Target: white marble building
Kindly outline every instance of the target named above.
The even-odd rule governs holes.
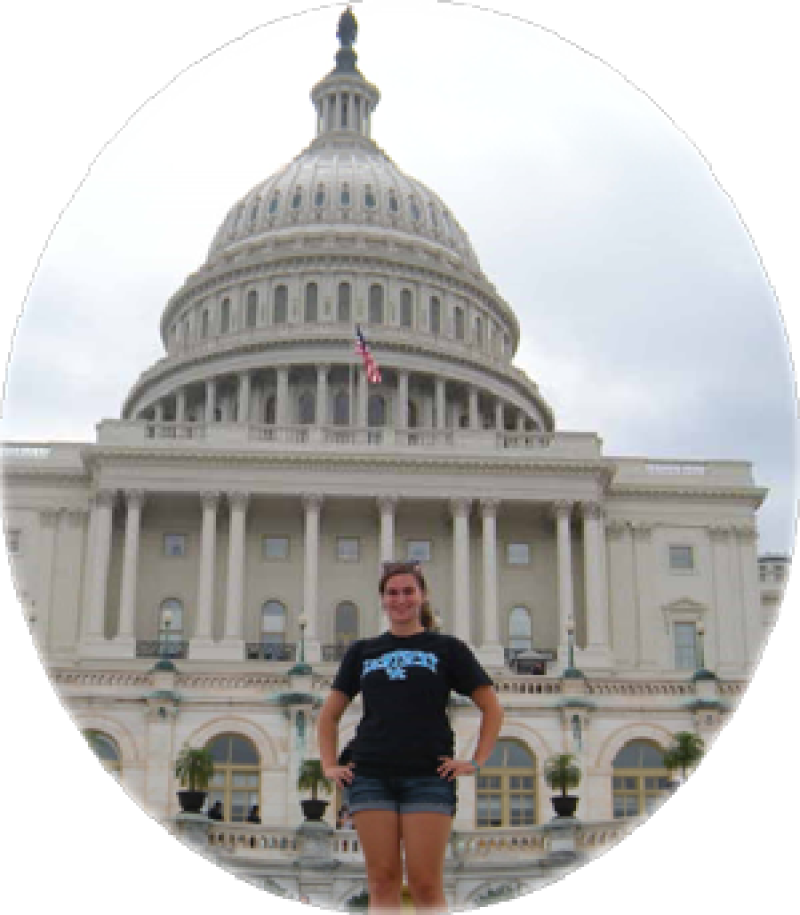
[[[534,381],[512,363],[520,332],[512,307],[499,297],[451,210],[435,193],[401,172],[370,137],[379,91],[361,76],[345,43],[333,71],[312,89],[318,135],[291,163],[244,195],[225,216],[202,265],[167,302],[159,321],[165,356],[141,374],[115,419],[102,420],[92,443],[5,443],[4,520],[18,594],[51,676],[82,729],[93,734],[109,766],[155,817],[173,823],[177,810],[173,762],[182,744],[213,745],[220,764],[210,798],[222,800],[228,821],[210,834],[211,845],[252,877],[296,895],[304,886],[340,907],[364,885],[352,834],[331,838],[338,872],[293,870],[300,813],[294,781],[301,757],[315,754],[313,720],[346,643],[381,631],[376,585],[380,560],[420,558],[444,629],[468,641],[494,677],[506,711],[501,743],[481,779],[462,782],[448,892],[455,904],[472,905],[503,883],[532,886],[545,881],[550,805],[541,765],[553,752],[575,752],[582,768],[579,849],[588,852],[618,838],[627,819],[650,811],[666,789],[661,753],[676,730],[696,730],[709,742],[744,690],[780,597],[785,557],[756,559],[756,512],[765,495],[746,461],[655,460],[605,455],[597,433],[561,429]],[[352,340],[360,323],[381,368],[382,382],[369,385]],[[456,703],[451,712],[460,750],[468,754],[478,725],[470,706]],[[240,825],[252,803],[260,806],[263,827]],[[356,726],[356,708],[344,719],[343,741]],[[574,632],[574,668],[569,665],[568,642]]]

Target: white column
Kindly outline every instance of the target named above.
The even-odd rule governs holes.
[[[444,429],[446,426],[446,401],[445,378],[436,375],[435,380],[436,429]]]
[[[318,591],[320,528],[320,515],[323,498],[318,492],[303,495],[305,541],[304,550],[303,611],[307,619],[306,638],[306,660],[310,663],[320,660],[321,655],[318,616]]]
[[[202,504],[202,524],[200,565],[197,595],[197,614],[195,622],[194,634],[189,644],[189,655],[191,659],[216,657],[213,636],[214,587],[216,560],[216,533],[219,492],[202,492],[201,496]]]
[[[760,594],[758,581],[757,542],[757,531],[753,525],[747,524],[737,527],[735,534],[738,545],[739,573],[741,581],[740,593],[740,611],[742,615],[744,634],[743,656],[746,673],[749,675],[757,661],[765,636],[760,609]]]
[[[470,642],[470,600],[469,533],[469,514],[472,500],[465,498],[451,499],[450,505],[453,521],[453,620],[454,634],[466,642]]]
[[[180,388],[176,393],[176,422],[183,423],[186,418],[186,388]]]
[[[158,423],[163,421],[163,401],[158,401],[154,406],[154,421]]]
[[[518,409],[516,417],[516,430],[519,432],[523,432],[525,429],[525,415],[522,410]]]
[[[320,427],[328,424],[328,365],[317,365],[317,392],[315,418],[315,424]]]
[[[246,512],[249,495],[242,492],[228,492],[228,500],[230,512],[228,568],[224,638],[230,649],[230,654],[239,658],[243,657],[244,586],[245,562],[245,538]]]
[[[504,402],[498,397],[495,402],[495,427],[497,431],[504,431]]]
[[[107,583],[111,550],[113,501],[114,493],[107,490],[100,490],[95,495],[92,510],[93,547],[87,587],[87,611],[85,632],[86,654],[92,653],[92,648],[105,641],[104,628]]]
[[[582,663],[588,666],[608,668],[611,662],[609,648],[609,619],[605,531],[603,506],[597,503],[582,504],[584,531],[584,550],[585,596],[587,624],[587,643]]]
[[[480,428],[478,404],[478,390],[475,386],[470,386],[469,391],[469,398],[468,402],[469,406],[469,427],[472,431]]]
[[[237,423],[249,423],[250,419],[251,379],[249,372],[241,372],[239,378],[237,412]]]
[[[644,669],[654,669],[658,667],[659,646],[656,634],[664,622],[658,620],[656,583],[658,576],[652,542],[652,524],[638,521],[631,523],[635,577],[634,593],[636,604],[636,641],[638,656],[638,666]]]
[[[395,559],[394,550],[394,526],[396,506],[398,501],[397,496],[382,496],[377,499],[380,516],[380,563],[391,561]]]
[[[567,628],[570,621],[574,622],[574,603],[570,519],[573,506],[573,502],[562,500],[556,502],[553,507],[556,520],[559,618],[558,659],[560,666],[567,666],[568,641]]]
[[[395,560],[395,516],[398,497],[393,496],[382,496],[377,499],[380,519],[379,528],[379,560],[381,564]],[[385,628],[383,610],[380,602],[378,602],[375,633],[379,635]]]
[[[718,643],[718,663],[716,671],[721,677],[739,675],[743,674],[743,651],[744,632],[735,607],[734,588],[735,567],[732,562],[731,536],[733,531],[728,527],[721,525],[712,527],[709,531],[712,543],[713,579],[715,612],[713,616]]]
[[[55,568],[59,522],[62,512],[58,510],[46,510],[39,512],[39,531],[37,549],[37,560],[39,584],[34,615],[36,620],[32,625],[32,631],[40,651],[47,655],[52,640]]]
[[[482,520],[483,572],[483,638],[481,648],[481,662],[501,666],[504,662],[504,654],[500,639],[500,633],[498,609],[497,546],[497,512],[500,501],[493,499],[481,499],[480,504]]]
[[[141,515],[144,498],[144,492],[140,490],[127,490],[125,496],[127,509],[123,558],[122,578],[120,596],[120,615],[117,641],[121,647],[130,648],[130,655],[135,657],[135,624]]]
[[[276,402],[276,425],[280,427],[288,425],[289,421],[289,366],[278,366],[277,371]]]
[[[363,366],[359,366],[357,373],[357,426],[361,428],[366,428],[368,416],[368,384],[365,371]]]
[[[214,421],[216,402],[216,383],[214,379],[208,379],[206,382],[205,417],[205,423],[213,423]]]
[[[408,426],[408,404],[409,382],[409,376],[407,371],[399,370],[397,374],[398,381],[397,394],[397,413],[395,425],[397,429],[406,429]]]

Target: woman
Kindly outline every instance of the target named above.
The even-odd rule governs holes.
[[[378,586],[390,629],[377,638],[355,641],[347,651],[319,717],[319,745],[324,774],[347,791],[349,808],[365,857],[371,911],[398,911],[402,904],[403,869],[402,842],[409,888],[416,910],[446,912],[443,884],[445,852],[456,807],[456,778],[476,775],[490,755],[500,729],[502,714],[491,680],[467,646],[457,638],[435,632],[424,579],[416,563],[386,563]],[[453,758],[454,739],[446,711],[451,689],[469,696],[482,713],[477,746],[470,760]],[[344,766],[337,762],[337,731],[342,714],[359,690],[363,695],[364,713],[352,745],[352,760]]]

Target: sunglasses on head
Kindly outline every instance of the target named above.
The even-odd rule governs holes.
[[[382,570],[384,575],[400,573],[412,573],[421,571],[419,562],[415,561],[397,562],[399,561],[386,561],[382,563]]]

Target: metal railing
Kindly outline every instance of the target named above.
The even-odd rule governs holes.
[[[137,640],[136,645],[136,658],[153,658],[186,659],[188,650],[188,641],[175,639],[167,641],[151,640]]]
[[[297,645],[294,643],[246,643],[245,652],[246,660],[287,661],[292,661],[296,659],[297,653]]]

